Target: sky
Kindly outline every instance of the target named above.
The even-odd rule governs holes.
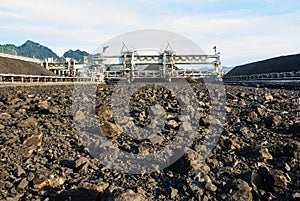
[[[0,0],[0,44],[14,44],[19,46],[27,40],[32,40],[48,47],[60,56],[66,51],[79,49],[92,53],[101,45],[115,37],[128,32],[146,29],[159,29],[177,33],[191,40],[207,53],[212,53],[215,45],[220,52],[222,64],[226,66],[233,66],[278,56],[300,53],[300,0],[288,0],[284,1],[276,0],[180,0],[92,0],[85,1],[79,0]]]

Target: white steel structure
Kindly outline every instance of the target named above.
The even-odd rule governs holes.
[[[189,77],[195,79],[200,78],[208,76],[222,77],[222,72],[220,58],[220,53],[215,52],[215,53],[210,55],[200,54],[179,55],[175,52],[171,50],[165,50],[156,54],[146,54],[142,52],[141,53],[135,50],[131,51],[127,50],[128,51],[122,51],[121,55],[107,55],[101,54],[93,55],[91,59],[93,62],[93,64],[97,64],[104,69],[103,73],[106,80],[113,79],[119,79],[126,78],[130,82],[136,79],[141,78],[164,78],[170,81],[173,78],[185,78]],[[198,70],[185,68],[181,69],[177,66],[188,66],[191,65],[208,65],[213,67],[213,70]],[[139,68],[139,66],[151,66],[152,64],[158,67],[155,69],[147,70],[147,68],[143,69]]]

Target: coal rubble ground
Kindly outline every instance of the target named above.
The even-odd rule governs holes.
[[[222,133],[214,148],[205,159],[198,159],[201,145],[201,137],[206,136],[210,121],[208,114],[211,107],[207,92],[202,84],[192,84],[199,101],[199,110],[202,116],[199,118],[198,133],[185,155],[174,164],[166,168],[151,173],[139,174],[126,174],[105,166],[89,154],[76,130],[75,121],[84,121],[89,117],[85,110],[77,111],[73,117],[72,105],[73,101],[73,85],[51,86],[1,87],[0,96],[0,147],[1,151],[0,164],[0,200],[159,200],[298,200],[300,196],[299,140],[300,134],[300,103],[299,90],[240,86],[226,86],[226,118]],[[138,93],[133,96],[131,107],[131,116],[135,124],[143,125],[149,123],[147,105],[157,102],[163,106],[167,114],[166,124],[162,131],[152,140],[137,140],[127,137],[120,127],[116,126],[110,108],[110,97],[114,89],[114,85],[98,85],[96,108],[99,122],[111,142],[120,149],[137,154],[147,154],[158,150],[162,147],[171,143],[180,123],[180,118],[176,112],[180,111],[176,99],[168,91],[155,87],[143,89],[146,94]],[[82,98],[90,99],[83,94]]]

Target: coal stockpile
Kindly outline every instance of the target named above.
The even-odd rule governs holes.
[[[200,116],[195,137],[183,156],[171,166],[150,173],[138,174],[127,174],[108,167],[91,155],[77,131],[75,122],[85,122],[89,117],[86,111],[79,110],[73,115],[73,85],[50,86],[29,86],[1,87],[0,96],[0,170],[0,200],[161,200],[296,200],[300,198],[299,186],[300,182],[299,162],[300,152],[300,105],[299,90],[256,87],[226,86],[226,102],[223,108],[226,112],[226,119],[223,125],[223,130],[214,147],[204,160],[200,158],[202,138],[206,135],[211,124],[221,124],[210,117],[212,102],[204,84],[192,83],[192,87],[198,98]],[[130,137],[115,123],[110,101],[116,85],[99,85],[96,92],[95,115],[107,138],[115,147],[137,155],[148,155],[172,143],[182,120],[179,101],[169,91],[153,85],[143,88],[132,96],[130,107],[130,117],[133,123],[142,127],[149,124],[149,106],[154,102],[159,103],[166,113],[167,118],[163,130],[148,140],[137,140]],[[82,93],[82,99],[88,102],[90,97]]]
[[[271,73],[288,72],[292,72],[299,71],[300,69],[300,64],[299,66],[300,58],[300,54],[294,54],[296,55],[291,55],[278,57],[265,60],[237,66],[228,72],[224,77],[236,76],[241,75],[248,75],[264,73]]]
[[[0,74],[12,74],[31,75],[51,76],[52,76],[56,75],[49,71],[45,68],[38,64],[26,61],[2,57],[0,57]]]

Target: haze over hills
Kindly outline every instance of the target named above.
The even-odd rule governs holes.
[[[29,57],[36,58],[43,60],[47,58],[53,58],[55,62],[56,61],[62,61],[67,57],[73,58],[79,61],[83,62],[83,57],[89,55],[87,52],[79,50],[79,49],[74,51],[70,50],[64,53],[63,57],[60,57],[49,48],[38,43],[30,40],[27,40],[25,43],[20,46],[17,46],[13,44],[8,44],[0,45],[0,52],[3,53],[11,54],[16,55]]]
[[[226,72],[228,72],[234,68],[235,67],[227,66],[222,66],[222,70]]]

